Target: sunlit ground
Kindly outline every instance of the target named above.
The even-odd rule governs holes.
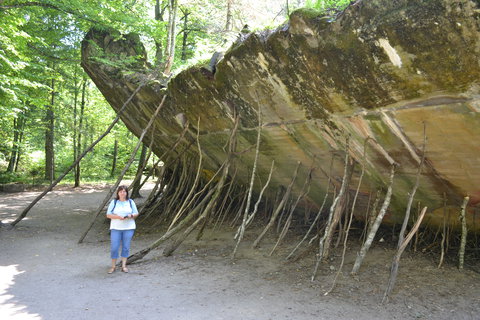
[[[40,193],[36,192],[23,192],[21,193],[17,193],[7,194],[3,193],[0,198],[0,220],[4,223],[9,223],[15,220],[18,215],[23,209],[27,207],[29,203],[33,200],[36,195]],[[15,199],[16,203],[12,206],[10,199]],[[7,201],[10,201],[9,203],[7,206]]]
[[[0,221],[6,224],[13,222],[17,217],[41,192],[23,192],[21,193],[14,193],[10,194],[2,193],[0,199]],[[88,194],[99,192],[100,188],[84,188],[72,191],[70,187],[68,190],[58,190],[52,191],[43,198],[24,219],[24,221],[30,220],[31,216],[35,216],[35,212],[40,208],[45,208],[46,206],[51,209],[54,209],[59,206],[62,206],[64,201],[70,201],[71,198],[75,198],[77,193]],[[75,209],[74,212],[87,212],[91,210]],[[15,199],[15,205],[12,205],[12,199]]]
[[[18,265],[10,265],[8,266],[0,266],[0,319],[5,320],[21,320],[26,319],[30,320],[35,319],[35,320],[42,319],[39,314],[32,314],[25,310],[27,306],[20,305],[15,303],[15,296],[8,293],[8,289],[14,285],[16,276],[21,274],[25,271],[18,271]]]

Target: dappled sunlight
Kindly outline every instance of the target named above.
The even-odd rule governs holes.
[[[13,222],[17,217],[20,211],[21,209],[22,211],[24,207],[14,206],[8,206],[0,205],[0,221],[3,223],[7,224]],[[30,219],[29,217],[25,217],[24,219],[25,221]]]
[[[4,223],[9,223],[14,221],[17,217],[31,202],[39,193],[37,192],[23,192],[19,193],[0,193],[0,220]]]
[[[36,314],[32,314],[25,310],[27,306],[23,306],[17,303],[14,295],[8,293],[8,289],[14,285],[16,276],[23,273],[24,271],[18,271],[18,265],[10,265],[8,266],[0,266],[0,319],[24,320],[37,320],[42,319],[40,315]]]

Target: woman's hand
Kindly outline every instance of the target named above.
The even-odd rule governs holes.
[[[115,214],[107,214],[106,217],[110,219],[118,219],[123,220],[126,218]]]

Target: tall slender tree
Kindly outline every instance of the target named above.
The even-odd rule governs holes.
[[[82,88],[80,108],[79,121],[77,137],[76,142],[76,146],[73,147],[76,149],[77,158],[83,151],[82,146],[82,135],[84,115],[85,108],[86,102],[86,94],[87,80],[85,75],[82,82]],[[81,171],[80,162],[75,166],[74,173],[74,180],[75,180],[74,184],[75,188],[80,186],[80,181]]]
[[[233,1],[235,0],[227,0],[227,7],[226,18],[225,31],[232,31],[233,29]]]
[[[163,40],[161,36],[161,33],[157,33],[155,37],[154,36],[155,48],[156,48],[155,53],[155,64],[158,65],[162,63],[163,61],[164,51]],[[160,25],[164,23],[165,21],[164,16],[165,12],[168,7],[168,0],[156,0],[155,11],[155,19]]]
[[[175,56],[176,31],[176,18],[178,6],[178,0],[169,0],[168,4],[169,14],[168,26],[167,41],[165,51],[166,60],[165,64],[164,73],[169,74],[173,65]]]
[[[55,79],[51,78],[51,97],[50,104],[46,104],[45,125],[45,179],[51,182],[55,179],[55,163],[54,140],[54,133],[55,125],[54,127],[55,119],[54,111],[55,97]],[[55,70],[54,66],[52,69]]]
[[[191,31],[189,28],[188,24],[189,20],[189,16],[192,12],[187,8],[182,8],[183,7],[180,8],[183,14],[181,20],[183,20],[183,26],[182,35],[183,33],[182,40],[182,45],[181,60],[186,62],[187,58],[187,54],[188,38],[189,34]]]

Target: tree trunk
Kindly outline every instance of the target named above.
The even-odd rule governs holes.
[[[169,17],[168,26],[167,41],[165,51],[166,60],[165,67],[165,74],[169,74],[174,61],[175,53],[176,28],[176,16],[178,5],[178,0],[169,0],[168,6],[169,8]]]
[[[142,147],[137,169],[135,177],[139,176],[143,170],[145,165],[145,161],[148,147],[144,144],[142,144]],[[134,182],[131,193],[131,198],[133,199],[142,197],[141,196],[139,192],[140,190],[140,185],[141,179],[136,179]]]
[[[6,171],[11,173],[15,171],[16,165],[18,163],[20,142],[21,138],[21,133],[23,129],[23,123],[24,121],[23,112],[20,112],[16,118],[14,118],[14,124],[13,122],[14,132],[13,142],[11,154],[8,166]]]
[[[233,29],[233,13],[232,15],[233,0],[227,0],[227,7],[226,20],[225,31],[232,31]]]
[[[45,123],[46,127],[45,134],[45,179],[51,182],[55,179],[54,170],[55,165],[54,162],[54,109],[53,109],[55,101],[55,81],[53,78],[51,81],[51,99],[50,104],[46,106],[46,110]]]
[[[464,261],[465,249],[467,238],[467,232],[468,234],[466,219],[465,214],[467,205],[468,205],[469,200],[469,196],[465,196],[464,199],[461,209],[460,215],[461,229],[461,241],[459,253],[459,269],[462,270],[464,266]]]
[[[117,161],[118,149],[118,141],[119,140],[115,139],[114,144],[113,158],[112,162],[112,166],[111,170],[110,177],[114,177],[114,175],[116,168]]]
[[[21,155],[21,146],[23,139],[24,135],[24,131],[26,120],[26,112],[24,112],[20,114],[20,118],[19,134],[18,143],[17,154],[14,168],[14,172],[17,172],[20,159]]]
[[[155,9],[155,20],[163,22],[164,20],[164,14],[167,7],[167,5],[165,5],[165,0],[159,1],[161,0],[156,0]],[[155,39],[155,45],[156,49],[155,58],[155,65],[160,65],[163,61],[163,52],[164,48],[163,47],[162,40],[160,39]]]
[[[347,159],[344,179],[344,183],[342,186],[338,196],[339,198],[337,204],[334,209],[331,222],[328,228],[325,232],[326,233],[323,247],[322,258],[324,262],[329,257],[331,242],[336,228],[344,212],[347,205],[347,199],[348,191],[353,171],[354,163],[352,164],[350,159]]]
[[[401,256],[409,243],[418,230],[427,210],[427,207],[424,207],[421,212],[416,222],[408,234],[406,238],[404,238],[401,244],[398,248],[397,252],[394,257],[392,264],[390,276],[386,291],[382,300],[382,304],[387,301],[395,285],[396,279],[398,272],[399,264]]]
[[[183,30],[182,49],[181,60],[184,61],[186,61],[187,57],[187,41],[189,33],[188,26],[188,17],[190,14],[190,13],[187,9],[186,11],[185,9],[183,18],[184,22]]]
[[[387,191],[383,204],[370,230],[368,235],[359,252],[355,261],[354,266],[351,273],[356,275],[372,243],[378,229],[385,215],[391,200],[393,186],[393,182],[395,171],[395,164],[392,164],[390,176],[389,181],[389,185]]]
[[[79,124],[77,136],[77,147],[76,145],[77,152],[77,156],[82,151],[81,142],[82,138],[83,122],[84,113],[86,101],[86,87],[87,81],[88,80],[84,79],[82,87],[82,91],[81,102],[79,120]],[[80,163],[77,163],[77,164],[74,171],[75,178],[75,182],[74,187],[79,187],[80,185],[80,178],[81,174]]]
[[[74,162],[77,158],[79,153],[79,151],[77,147],[77,137],[79,129],[78,130],[77,121],[77,113],[78,93],[79,91],[77,75],[77,70],[75,67],[74,76],[74,91],[73,112],[73,160]],[[75,171],[74,174],[75,176]]]

